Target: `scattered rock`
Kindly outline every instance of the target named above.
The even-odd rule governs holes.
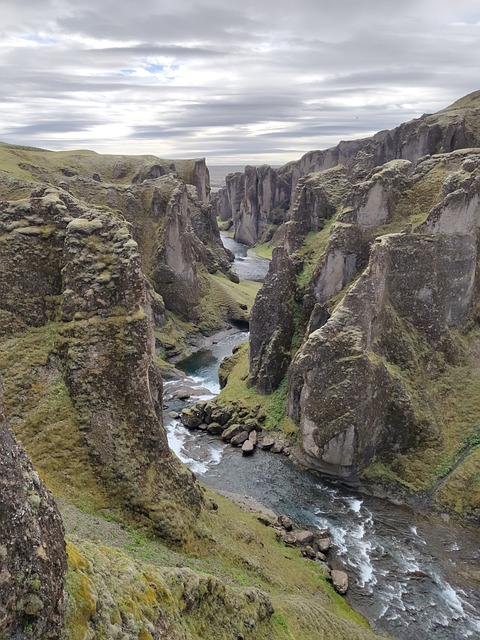
[[[194,407],[190,407],[192,408],[183,409],[180,415],[180,419],[183,425],[190,429],[196,429],[202,422],[202,415],[200,411]]]
[[[217,422],[211,422],[207,427],[208,432],[213,435],[220,435],[223,431],[224,429],[222,425]]]
[[[297,544],[300,545],[307,545],[314,542],[314,535],[311,531],[305,530],[303,530],[295,534]]]
[[[292,519],[285,515],[279,515],[277,519],[277,526],[279,526],[289,532],[293,530],[294,526]]]
[[[260,439],[259,440],[258,445],[261,449],[266,450],[271,450],[275,444],[275,441],[271,436],[265,435]]]

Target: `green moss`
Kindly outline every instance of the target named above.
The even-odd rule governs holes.
[[[298,549],[286,547],[276,539],[275,530],[260,523],[255,514],[247,512],[223,497],[206,490],[206,498],[219,504],[217,511],[203,510],[198,521],[198,537],[192,538],[184,548],[173,550],[145,531],[118,524],[100,513],[93,516],[70,507],[62,512],[67,529],[69,564],[67,583],[69,602],[65,640],[79,640],[87,628],[98,638],[112,638],[111,625],[137,635],[124,637],[138,638],[141,632],[154,634],[152,626],[165,632],[169,638],[231,640],[241,632],[245,638],[268,640],[317,640],[324,637],[333,640],[374,638],[364,620],[349,608],[345,601],[335,593],[320,564],[302,559]],[[252,628],[244,626],[243,620],[256,620],[257,605],[244,590],[254,588],[266,593],[273,604],[275,613],[271,619],[258,620]]]
[[[83,443],[76,412],[54,356],[59,325],[55,323],[50,323],[42,327],[30,329],[7,340],[0,344],[0,376],[4,382],[3,399],[13,430],[26,449],[48,488],[58,497],[67,497],[78,504],[90,504],[91,508],[105,505],[105,493],[96,479]]]
[[[315,232],[309,232],[305,238],[304,242],[298,253],[304,261],[303,268],[298,277],[297,282],[300,287],[306,287],[310,281],[321,257],[324,253],[328,243],[335,221],[338,216],[338,214],[325,221],[325,226],[321,231]]]
[[[221,328],[225,321],[238,322],[246,322],[255,297],[262,284],[253,281],[245,280],[238,283],[232,282],[225,275],[218,274],[204,274],[203,281],[204,296],[201,301],[198,325],[203,331],[210,331]]]
[[[254,245],[251,249],[255,254],[262,258],[270,260],[272,259],[273,247],[270,243],[263,243],[265,244]]]

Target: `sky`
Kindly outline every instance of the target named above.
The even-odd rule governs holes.
[[[152,154],[166,158],[206,157],[209,164],[281,164],[298,158],[309,150],[326,148],[346,139],[359,138],[440,109],[480,87],[480,0],[243,0],[231,4],[224,0],[47,0],[1,0],[0,43],[0,141],[56,150],[86,148],[102,153]]]

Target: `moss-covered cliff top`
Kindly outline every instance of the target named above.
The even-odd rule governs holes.
[[[196,159],[175,160],[163,159],[153,155],[128,155],[100,154],[91,150],[80,149],[76,150],[54,151],[26,146],[8,144],[0,141],[0,170],[14,178],[29,181],[54,181],[78,175],[84,178],[92,178],[103,181],[118,184],[130,184],[141,170],[155,165],[162,167],[165,173],[177,172],[181,178],[187,182],[191,182]]]

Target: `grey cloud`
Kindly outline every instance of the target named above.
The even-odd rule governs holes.
[[[141,8],[127,0],[84,0],[80,4],[71,0],[44,1],[40,12],[38,0],[3,0],[2,5],[2,40],[12,44],[0,48],[0,134],[27,144],[30,137],[48,147],[78,145],[102,149],[108,143],[121,153],[123,144],[150,152],[158,139],[172,155],[208,154],[252,156],[285,154],[293,159],[299,153],[396,125],[421,113],[442,108],[463,94],[475,90],[480,62],[480,26],[458,27],[451,23],[476,20],[479,4],[473,0],[408,0],[404,1],[350,0],[303,0],[295,6],[288,0],[244,0],[241,5],[228,5],[222,0],[143,0]],[[159,78],[140,72],[165,59],[173,61],[171,76]],[[118,126],[119,136],[108,141],[96,139],[95,125]],[[15,38],[23,35],[38,46],[16,46]]]

